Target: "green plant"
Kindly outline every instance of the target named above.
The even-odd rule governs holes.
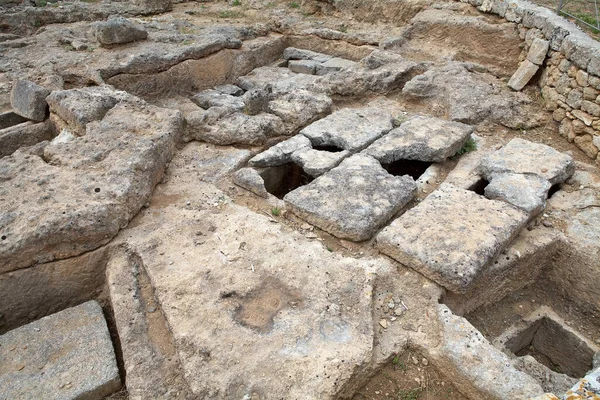
[[[392,364],[397,368],[403,371],[407,371],[408,369],[408,368],[401,360],[399,356],[395,356],[392,360]]]
[[[465,142],[465,143],[452,157],[452,159],[455,159],[459,157],[464,154],[477,150],[477,144],[474,139],[470,138]]]
[[[398,393],[398,399],[401,400],[417,400],[420,396],[421,389],[419,388],[415,388],[408,390],[404,390],[400,389]]]
[[[345,24],[341,24],[339,27],[339,31],[344,32],[342,33],[346,33],[348,29],[346,25]]]
[[[242,4],[240,0],[234,0],[231,2],[231,6],[241,6]]]
[[[292,8],[296,9],[300,8],[300,4],[294,1],[289,4],[289,7]]]
[[[272,215],[277,216],[279,216],[281,213],[281,209],[278,207],[274,207],[270,209],[272,210],[271,211]]]
[[[223,10],[225,11],[221,11],[218,15],[218,18],[240,18],[244,17],[244,13],[242,12],[235,11],[231,10]]]
[[[597,26],[598,23],[595,16],[585,13],[580,13],[575,13],[574,16],[589,24],[593,26]],[[600,33],[600,30],[599,30],[595,28],[590,28],[594,34],[596,34]]]
[[[406,115],[400,115],[402,114],[398,115],[393,119],[392,123],[394,127],[398,127],[408,119]]]
[[[329,252],[333,252],[334,251],[332,247],[330,246],[326,246],[326,248]]]
[[[44,7],[48,4],[47,1],[43,0],[41,0],[36,4],[40,7]]]

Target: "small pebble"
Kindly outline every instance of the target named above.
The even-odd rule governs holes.
[[[543,223],[544,226],[547,227],[553,227],[553,226],[552,222],[548,221],[549,220],[544,220]]]

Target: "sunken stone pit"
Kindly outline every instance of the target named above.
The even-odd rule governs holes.
[[[600,44],[574,25],[542,7],[521,0],[297,1],[242,0],[197,2],[161,0],[37,1],[0,0],[0,399],[244,399],[427,399],[567,400],[600,398]]]

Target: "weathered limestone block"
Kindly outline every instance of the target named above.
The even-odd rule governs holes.
[[[336,72],[354,67],[357,63],[353,61],[348,60],[341,58],[333,58],[321,64],[316,65],[316,75],[325,75],[329,73]]]
[[[455,154],[465,143],[473,132],[473,127],[462,123],[431,117],[417,116],[411,118],[369,146],[364,152],[385,164],[400,160],[416,160],[434,162],[440,162]]]
[[[116,248],[111,255],[106,268],[107,286],[110,292],[110,300],[122,353],[122,358],[126,376],[126,386],[129,399],[173,399],[190,400],[195,398],[185,383],[171,335],[163,315],[156,302],[150,282],[141,259],[124,248]]]
[[[284,50],[283,54],[283,58],[287,60],[310,60],[315,61],[319,63],[323,63],[333,58],[333,57],[328,55],[311,51],[310,50],[300,49],[292,47],[289,47]]]
[[[147,39],[148,34],[144,29],[125,18],[121,17],[117,17],[101,22],[94,23],[94,35],[101,46],[108,46],[127,43]]]
[[[548,192],[551,187],[550,182],[545,179],[532,175],[516,174],[506,173],[494,175],[490,183],[485,189],[485,196],[490,199],[501,200],[511,204],[519,208],[532,217],[538,214],[544,209]]]
[[[317,70],[317,66],[321,64],[317,61],[309,60],[289,60],[288,67],[292,72],[299,73],[314,75]]]
[[[377,139],[390,131],[393,127],[392,123],[393,117],[389,112],[373,107],[365,107],[356,109],[341,109],[326,117],[315,122],[303,129],[300,133],[310,139],[314,146],[335,146],[350,151],[360,151]]]
[[[566,103],[571,107],[575,109],[581,108],[581,104],[583,99],[583,93],[581,89],[575,88],[569,92],[567,96]]]
[[[593,102],[587,100],[583,100],[581,106],[581,110],[591,115],[596,117],[600,117],[600,105]],[[590,124],[591,126],[591,121]]]
[[[44,120],[47,114],[48,105],[46,99],[50,92],[49,90],[30,81],[24,80],[16,80],[13,85],[10,97],[11,104],[15,113],[21,116],[34,121],[40,121]]]
[[[585,134],[585,135],[575,137],[574,141],[577,146],[590,158],[595,159],[598,154],[598,149],[593,143],[593,136]]]
[[[15,399],[21,398],[58,400],[73,399],[101,399],[119,389],[121,385],[117,364],[110,336],[102,310],[97,302],[90,301],[79,306],[67,309],[8,332],[0,337],[0,363],[3,367],[0,371],[0,398]]]
[[[585,377],[580,380],[569,390],[565,394],[564,399],[592,399],[596,397],[600,397],[600,367],[598,367],[589,372]]]
[[[264,184],[264,180],[256,170],[252,168],[243,168],[233,173],[233,182],[237,185],[261,197],[266,198],[269,196]]]
[[[120,102],[131,102],[134,98],[126,92],[120,91],[108,86],[96,86],[77,89],[54,91],[47,97],[47,101],[50,106],[50,111],[58,116],[67,123],[72,132],[80,136],[85,134],[87,124],[93,121],[98,121],[102,119],[110,109]]]
[[[219,111],[220,107],[213,107],[206,112],[198,114],[190,115],[186,118],[187,122],[187,135],[193,139],[221,145],[241,144],[256,145],[265,143],[268,138],[279,136],[286,134],[286,129],[281,119],[274,115],[263,113],[256,115],[248,115],[240,112],[236,112],[232,114],[225,112],[223,116]]]
[[[191,100],[200,107],[204,109],[207,109],[211,107],[222,107],[236,111],[242,111],[245,105],[244,101],[241,97],[228,94],[224,94],[224,93],[215,89],[208,89],[194,95]]]
[[[594,119],[592,116],[585,112],[581,110],[572,110],[571,113],[574,117],[578,119],[582,122],[587,126],[592,126],[593,121],[594,123]]]
[[[534,38],[532,42],[527,55],[527,60],[534,64],[539,66],[543,64],[549,49],[549,41],[538,38]]]
[[[138,99],[132,103],[115,105],[101,120],[88,124],[86,135],[65,143],[41,144],[26,151],[20,150],[0,160],[2,212],[0,216],[2,222],[0,248],[0,273],[54,260],[68,258],[96,248],[110,241],[146,203],[155,185],[161,180],[164,169],[173,154],[182,131],[183,119],[180,112],[151,106]],[[88,107],[84,102],[80,107]]]
[[[559,152],[551,147],[542,144],[530,142],[519,138],[515,138],[506,145],[483,160],[480,166],[480,172],[486,179],[491,180],[494,175],[502,173],[530,174],[535,175],[547,180],[552,184],[563,182],[573,174],[575,167],[573,160],[570,156]]]
[[[300,129],[314,121],[325,116],[330,113],[333,105],[332,99],[326,95],[321,93],[316,93],[305,90],[293,90],[288,93],[275,94],[272,99],[268,102],[267,111],[281,118],[285,126],[288,135],[296,133]]]
[[[312,224],[338,237],[358,241],[368,239],[397,212],[413,198],[417,186],[409,176],[395,177],[387,173],[375,159],[365,155],[355,155],[343,161],[338,166],[306,185],[292,191],[285,196],[284,200],[293,213]]]
[[[385,254],[414,269],[450,290],[459,293],[465,292],[470,284],[501,251],[505,248],[521,229],[528,219],[527,214],[503,202],[484,198],[471,191],[460,189],[448,184],[442,184],[439,189],[429,195],[426,199],[394,221],[377,235],[377,247]]]
[[[307,149],[295,152],[291,156],[292,161],[301,166],[306,173],[314,177],[318,177],[338,165],[344,158],[348,157],[351,153],[346,150],[338,152],[333,152],[310,149]]]
[[[219,92],[227,95],[236,96],[241,96],[244,94],[244,90],[237,86],[232,84],[225,84],[223,85],[219,85],[214,87],[215,90]]]
[[[524,60],[520,65],[516,72],[513,74],[508,83],[509,87],[516,91],[523,89],[539,69],[538,65],[534,64],[528,60]]]
[[[34,145],[45,140],[51,140],[55,135],[54,129],[48,121],[36,123],[30,121],[0,130],[0,158],[11,154],[22,147]]]
[[[257,167],[267,167],[281,165],[292,161],[291,157],[293,153],[305,150],[312,148],[311,142],[305,136],[298,134],[291,138],[281,142],[258,154],[249,160],[249,165]]]

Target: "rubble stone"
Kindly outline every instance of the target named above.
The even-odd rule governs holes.
[[[520,65],[516,72],[513,74],[508,83],[509,87],[516,91],[519,91],[524,88],[534,75],[535,75],[539,68],[539,66],[526,59]]]
[[[116,17],[104,22],[95,23],[94,32],[96,39],[102,46],[106,46],[129,43],[135,41],[147,39],[148,34],[145,30],[127,19],[122,17]]]

